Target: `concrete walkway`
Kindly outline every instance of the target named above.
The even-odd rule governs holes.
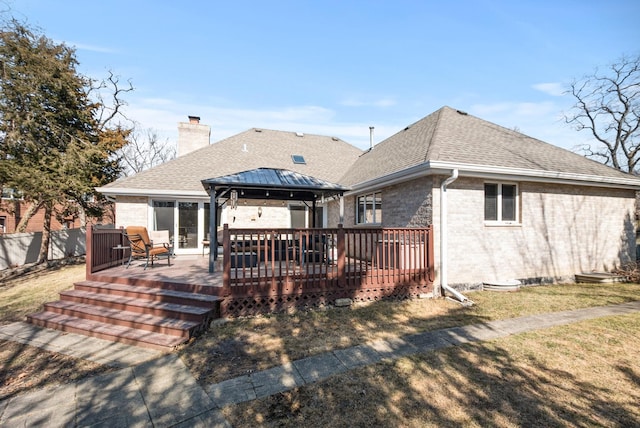
[[[0,327],[0,339],[14,336],[11,340],[29,343],[26,338],[33,338],[32,345],[124,368],[113,373],[85,379],[79,382],[23,394],[0,402],[0,427],[29,426],[66,427],[72,426],[145,427],[167,427],[171,426],[198,427],[225,427],[230,426],[219,411],[223,406],[258,399],[322,380],[336,374],[386,359],[393,359],[412,354],[426,352],[467,343],[494,339],[516,334],[600,317],[640,312],[640,301],[623,304],[529,316],[416,334],[391,340],[383,340],[313,356],[284,365],[232,379],[203,388],[199,386],[187,368],[176,354],[161,355],[136,347],[124,347],[122,351],[110,353],[104,349],[118,349],[112,343],[99,340],[88,342],[87,337],[68,334],[56,339],[56,333],[46,329],[28,330],[35,328],[27,324],[18,323]],[[59,340],[69,344],[56,348],[52,343]]]

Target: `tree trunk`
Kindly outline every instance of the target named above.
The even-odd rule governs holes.
[[[33,201],[24,214],[21,218],[16,228],[15,233],[24,233],[26,230],[29,221],[36,213],[41,207],[43,204],[37,201]]]
[[[50,242],[51,232],[51,222],[53,209],[53,205],[50,203],[43,203],[44,212],[43,227],[42,236],[42,240],[37,262],[38,264],[45,263],[48,261],[49,246]]]

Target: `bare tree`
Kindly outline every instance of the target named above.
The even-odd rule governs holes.
[[[589,130],[597,142],[592,145],[588,144],[581,147],[586,155],[622,171],[638,174],[640,166],[640,141],[639,137],[640,121],[640,56],[630,57],[624,57],[607,67],[605,73],[596,69],[593,73],[571,83],[567,92],[575,98],[576,102],[571,111],[564,116],[565,122],[579,131]]]
[[[142,171],[163,163],[176,157],[176,150],[175,145],[171,144],[168,139],[161,140],[155,130],[151,129],[146,129],[142,130],[135,130],[130,137],[130,141],[120,152],[125,177]]]

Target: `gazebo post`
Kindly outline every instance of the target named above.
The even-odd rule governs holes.
[[[312,204],[312,228],[316,228],[316,210],[317,208],[316,203],[316,199],[313,199]]]
[[[215,263],[217,259],[218,248],[217,237],[217,192],[214,188],[210,188],[210,211],[209,218],[210,216],[209,227],[209,273],[214,273],[215,269]]]

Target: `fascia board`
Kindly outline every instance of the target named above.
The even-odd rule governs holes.
[[[447,175],[454,169],[458,169],[460,177],[467,177],[506,180],[511,181],[524,181],[599,187],[629,189],[640,190],[640,178],[615,178],[592,175],[567,173],[560,172],[522,169],[447,162],[433,162],[429,161],[410,168],[351,186],[351,190],[344,195],[348,196],[412,180],[421,177],[432,175]]]
[[[106,188],[100,187],[95,189],[96,191],[104,195],[111,196],[135,196],[158,197],[164,197],[187,198],[191,197],[200,198],[209,198],[209,197],[206,191],[190,191],[168,190],[129,189],[127,188],[111,188],[113,187]]]

